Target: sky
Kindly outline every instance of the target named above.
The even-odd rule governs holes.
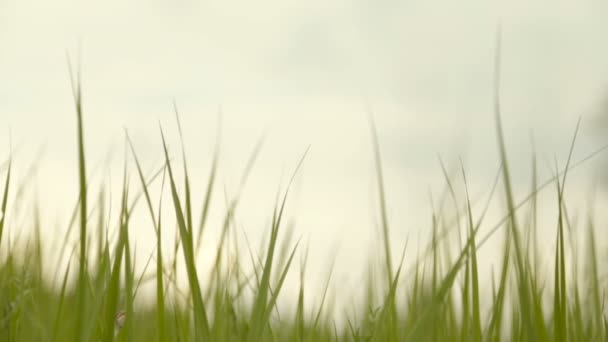
[[[498,22],[502,27],[502,65],[501,98],[504,129],[518,199],[529,189],[532,139],[537,149],[541,178],[550,177],[555,160],[564,166],[578,118],[582,119],[574,157],[578,160],[606,143],[600,119],[608,91],[608,46],[605,41],[607,4],[597,0],[520,1],[496,2],[474,0],[450,1],[339,0],[283,1],[130,0],[101,2],[0,0],[0,158],[8,156],[9,136],[17,151],[15,165],[23,179],[31,162],[40,162],[28,195],[40,201],[49,237],[64,229],[77,196],[76,125],[67,59],[81,70],[87,157],[92,178],[109,189],[118,201],[126,129],[145,168],[151,172],[162,164],[159,124],[164,128],[172,155],[179,161],[180,145],[173,104],[179,109],[196,203],[202,199],[216,141],[220,140],[219,174],[216,201],[212,207],[209,244],[216,239],[225,210],[224,195],[235,197],[243,170],[256,143],[263,138],[262,149],[241,198],[235,225],[253,241],[261,241],[267,232],[276,193],[284,189],[300,157],[309,149],[289,197],[288,216],[295,224],[294,236],[306,242],[311,253],[309,279],[313,287],[323,283],[330,258],[336,256],[336,281],[351,288],[379,239],[377,191],[369,120],[370,112],[377,127],[385,179],[388,213],[396,256],[408,240],[408,255],[415,256],[417,245],[430,235],[431,195],[436,203],[445,184],[439,160],[443,160],[448,170],[457,170],[462,159],[472,195],[487,195],[499,165],[493,111],[493,66]],[[575,206],[593,195],[601,164],[599,157],[572,174],[567,192]],[[141,245],[142,256],[153,251],[151,227],[142,206],[138,209],[133,236]],[[501,215],[500,199],[487,220],[495,223]],[[15,208],[13,226],[28,214],[26,209]],[[551,224],[551,199],[548,195],[545,219]],[[490,247],[482,252],[491,260],[496,251]],[[604,200],[600,191],[596,204]]]

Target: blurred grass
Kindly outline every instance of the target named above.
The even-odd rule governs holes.
[[[601,275],[603,266],[596,240],[596,226],[590,212],[586,230],[574,229],[567,213],[564,198],[567,172],[603,150],[577,162],[570,161],[578,132],[577,124],[565,167],[539,186],[535,156],[533,162],[531,191],[521,202],[515,202],[501,120],[499,96],[500,62],[497,53],[495,116],[501,166],[483,209],[474,213],[464,164],[460,168],[465,197],[459,200],[454,188],[455,184],[440,159],[446,182],[442,203],[449,197],[456,209],[456,219],[445,216],[443,204],[433,211],[430,244],[419,247],[416,260],[405,260],[406,242],[399,263],[394,263],[380,152],[375,126],[371,125],[375,157],[382,246],[377,251],[380,265],[370,261],[361,291],[364,297],[352,299],[353,311],[342,321],[336,321],[331,279],[334,264],[328,265],[329,273],[321,295],[312,296],[305,286],[308,249],[300,250],[300,241],[291,243],[292,227],[284,222],[291,184],[305,160],[306,152],[295,167],[289,183],[278,193],[265,245],[257,251],[246,240],[247,254],[232,230],[239,197],[261,147],[261,142],[255,146],[243,173],[238,194],[228,202],[220,239],[209,274],[201,274],[197,261],[214,192],[219,146],[213,160],[197,225],[192,218],[198,214],[192,203],[186,156],[177,106],[175,110],[181,143],[182,175],[177,174],[161,127],[160,132],[164,165],[149,176],[142,167],[132,142],[126,133],[125,155],[118,223],[112,223],[103,215],[107,194],[100,189],[97,202],[89,203],[87,184],[82,98],[78,76],[73,82],[77,119],[78,174],[79,196],[68,230],[56,252],[59,256],[68,255],[68,262],[52,265],[42,257],[42,250],[50,248],[41,234],[42,226],[37,204],[23,203],[19,196],[11,196],[12,155],[2,164],[3,180],[0,225],[0,341],[398,341],[607,341],[608,323],[604,311],[606,284]],[[541,269],[537,231],[537,194],[551,184],[555,184],[558,209],[553,269]],[[135,273],[135,241],[129,231],[132,214],[139,200],[144,200],[157,250],[145,263],[145,271],[154,258],[152,277]],[[6,239],[8,229],[20,230],[17,226],[7,226],[9,200],[14,200],[12,207],[33,207],[35,231],[23,245]],[[489,284],[480,281],[478,251],[499,231],[504,234],[499,265],[493,265]],[[296,305],[291,308],[278,307],[278,301],[297,252],[302,255]],[[170,254],[164,254],[162,202],[165,185],[168,190],[178,232]],[[501,176],[506,215],[483,236],[479,236],[490,203],[498,187]],[[149,280],[155,282],[155,296],[150,297],[146,305],[136,308],[135,299],[142,284]],[[587,243],[584,253],[566,253],[566,244],[579,236],[586,235]],[[187,291],[177,286],[177,265],[183,265],[187,276]],[[464,244],[460,238],[457,251],[448,234],[465,227]],[[78,220],[80,226],[78,244],[73,246],[67,236]],[[149,187],[160,180],[162,184],[157,207]],[[99,207],[99,216],[94,221],[88,213],[88,204]],[[54,266],[54,283],[45,278],[43,269]],[[134,161],[137,181],[131,182],[129,160]],[[319,301],[314,308],[307,307],[307,297],[318,297]],[[117,239],[109,239],[109,227],[116,227]],[[521,208],[528,208],[528,220],[522,220]],[[185,180],[181,188],[176,181],[181,177]],[[89,244],[93,235],[96,239],[94,248]],[[229,248],[236,257],[227,258]]]
[[[259,255],[248,245],[254,273],[245,274],[247,256],[241,254],[227,262],[223,259],[238,197],[229,204],[213,268],[204,283],[197,269],[196,258],[214,184],[217,155],[214,159],[198,226],[192,223],[193,210],[188,189],[187,167],[184,162],[184,194],[179,192],[168,150],[161,130],[166,166],[146,178],[130,138],[126,138],[129,155],[125,156],[119,218],[117,225],[118,238],[111,242],[107,234],[109,224],[102,214],[95,220],[81,220],[79,244],[73,247],[67,238],[58,252],[69,255],[69,262],[55,272],[59,286],[54,289],[41,271],[50,265],[41,256],[46,243],[40,234],[40,217],[33,215],[36,229],[24,245],[2,240],[6,233],[6,212],[10,198],[12,163],[10,155],[5,164],[0,223],[0,242],[8,247],[0,266],[1,307],[0,336],[1,341],[79,340],[88,341],[138,341],[148,339],[163,341],[224,341],[235,340],[258,341],[453,341],[490,341],[511,340],[534,341],[604,341],[607,336],[604,302],[606,284],[601,279],[602,263],[598,256],[595,226],[589,215],[587,230],[587,247],[584,257],[567,259],[565,244],[577,231],[570,229],[564,201],[564,191],[576,135],[573,139],[565,171],[556,171],[552,181],[556,185],[558,209],[552,291],[543,275],[548,271],[539,268],[536,234],[536,193],[540,191],[534,166],[532,192],[523,203],[516,204],[512,198],[507,159],[498,124],[499,145],[503,161],[498,177],[502,174],[508,213],[498,227],[505,227],[501,262],[492,278],[491,296],[484,298],[480,279],[477,252],[490,236],[478,237],[488,205],[476,216],[470,199],[465,168],[461,163],[461,175],[465,193],[458,219],[466,223],[466,241],[454,255],[447,233],[461,224],[449,224],[441,212],[434,212],[431,243],[413,262],[402,259],[395,271],[392,265],[392,254],[387,252],[391,242],[384,192],[379,148],[374,130],[381,222],[383,267],[370,266],[363,292],[367,298],[353,301],[358,311],[341,324],[336,322],[326,304],[332,285],[328,279],[315,312],[306,310],[304,297],[310,295],[305,287],[306,251],[301,262],[297,304],[291,313],[282,313],[288,320],[279,318],[277,301],[300,244],[289,245],[291,233],[282,229],[290,185],[304,159],[302,158],[274,211],[265,250]],[[145,307],[135,309],[134,301],[144,276],[135,274],[129,221],[139,199],[144,199],[156,241],[154,280],[156,294]],[[166,181],[169,187],[178,233],[173,255],[163,255],[161,203],[155,208],[149,185],[162,178],[160,201]],[[188,278],[188,292],[178,289],[175,273],[179,262],[184,263]],[[82,215],[87,193],[85,175],[81,171],[79,208]],[[530,219],[520,226],[515,214],[527,201]],[[139,186],[130,184],[129,158],[134,161]],[[456,193],[445,171],[447,192],[458,208]],[[84,170],[84,140],[79,139],[79,170]],[[243,177],[247,177],[260,146],[254,150]],[[588,270],[588,276],[568,275],[567,270]],[[90,234],[95,234],[97,248],[92,250],[87,242]],[[102,206],[107,195],[101,190],[96,205]],[[77,263],[76,284],[68,285]],[[526,237],[526,246],[518,240],[522,231]],[[188,301],[180,304],[169,294]],[[494,196],[494,187],[487,202]]]

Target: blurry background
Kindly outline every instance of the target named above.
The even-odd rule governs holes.
[[[265,137],[261,153],[242,196],[235,223],[241,235],[245,232],[255,248],[267,233],[277,190],[285,184],[306,147],[311,148],[289,198],[288,216],[295,224],[294,239],[301,237],[310,247],[308,280],[312,287],[322,286],[332,257],[336,256],[335,281],[347,295],[354,289],[372,248],[377,250],[379,213],[367,105],[373,109],[382,156],[394,254],[398,255],[409,237],[408,256],[413,258],[429,236],[432,209],[429,193],[437,204],[445,184],[438,154],[449,172],[457,171],[462,157],[473,197],[486,196],[499,166],[492,103],[493,64],[496,26],[500,19],[503,26],[503,72],[502,87],[503,121],[517,198],[521,198],[530,191],[532,144],[535,140],[541,181],[552,175],[555,157],[563,168],[578,117],[583,119],[573,158],[579,159],[606,143],[608,78],[607,3],[595,0],[511,1],[507,7],[495,2],[468,0],[458,2],[369,0],[255,1],[106,1],[102,3],[62,0],[44,1],[0,0],[0,148],[2,159],[9,155],[9,130],[16,150],[16,182],[27,178],[28,186],[24,196],[40,201],[45,233],[52,238],[64,230],[77,197],[76,123],[66,58],[82,66],[87,162],[93,178],[90,195],[95,197],[103,183],[113,194],[113,207],[118,203],[123,156],[124,129],[128,130],[145,169],[151,173],[162,164],[162,148],[158,126],[163,125],[172,153],[179,162],[179,138],[172,105],[174,99],[180,111],[196,206],[202,201],[219,128],[221,135],[219,174],[206,241],[212,247],[226,210],[224,192],[230,198],[236,195],[241,174],[258,139]],[[572,172],[566,191],[567,201],[584,216],[594,206],[600,207],[604,197],[598,189],[603,156]],[[144,260],[153,249],[153,230],[143,205],[136,213],[132,236]],[[543,241],[551,254],[554,248],[555,198],[551,188],[541,202],[542,226],[549,238]],[[29,224],[31,210],[15,207],[10,230]],[[486,223],[491,226],[504,214],[502,197],[497,195]],[[495,253],[490,244],[479,251],[488,262]],[[40,162],[34,175],[25,173],[32,161]],[[457,188],[462,190],[462,176],[453,172]],[[484,199],[475,207],[474,216],[480,212]]]

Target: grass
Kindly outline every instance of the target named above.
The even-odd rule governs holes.
[[[40,237],[40,217],[35,214],[33,218],[37,233],[27,237],[27,244],[19,244],[6,238],[9,232],[20,228],[7,225],[9,201],[15,201],[11,207],[37,207],[12,195],[12,155],[0,167],[3,176],[0,227],[0,244],[4,247],[0,264],[0,340],[9,341],[364,341],[607,341],[608,323],[604,310],[606,284],[602,279],[602,264],[596,240],[596,228],[590,214],[586,229],[574,229],[565,204],[567,172],[599,153],[603,148],[576,162],[571,160],[578,130],[577,124],[566,164],[561,172],[556,164],[555,176],[539,185],[535,157],[533,163],[531,191],[521,202],[515,201],[501,118],[499,96],[500,62],[497,58],[495,109],[498,149],[502,162],[494,185],[483,209],[477,212],[470,198],[466,172],[462,164],[458,175],[465,189],[465,197],[459,200],[453,186],[458,179],[450,176],[441,162],[446,180],[446,196],[458,210],[456,220],[449,221],[442,204],[433,212],[430,243],[420,251],[415,261],[403,259],[407,246],[393,246],[386,207],[380,149],[373,121],[371,126],[375,156],[382,245],[377,251],[381,267],[370,261],[362,298],[353,299],[355,309],[342,321],[335,320],[334,300],[330,294],[332,265],[319,302],[314,309],[306,307],[306,297],[311,295],[305,287],[308,250],[301,247],[300,242],[290,243],[292,231],[284,221],[291,183],[305,160],[306,152],[297,164],[285,189],[278,193],[266,242],[258,251],[246,241],[246,250],[234,233],[234,217],[241,193],[261,146],[261,141],[254,149],[245,169],[238,194],[228,202],[220,239],[210,271],[202,274],[196,262],[212,201],[216,201],[216,176],[219,145],[211,167],[200,213],[193,207],[183,138],[181,172],[170,156],[164,133],[160,128],[164,166],[147,176],[141,165],[136,151],[127,133],[118,223],[112,223],[103,215],[107,195],[102,188],[96,202],[90,202],[94,189],[88,188],[81,89],[79,79],[73,81],[77,120],[78,173],[79,194],[68,232],[58,250],[59,254],[69,256],[67,264],[51,265],[41,257],[46,241]],[[553,269],[542,269],[538,259],[537,194],[551,185],[555,185],[557,210]],[[130,232],[132,213],[143,205],[149,216],[150,232],[156,239],[156,251],[145,263],[146,274],[135,274],[135,240]],[[500,262],[494,266],[490,285],[481,282],[478,251],[497,233],[503,233]],[[298,296],[295,307],[279,307],[278,300],[297,253],[302,254]],[[488,205],[500,187],[504,191],[505,217],[493,226],[485,223]],[[136,303],[142,283],[154,282],[155,293],[144,306],[138,307]],[[579,236],[588,237],[584,253],[566,253],[566,245]],[[175,242],[163,240],[162,233],[167,220],[176,222],[177,234]],[[184,267],[187,277],[187,290],[178,287],[177,267]],[[455,251],[452,235],[462,227],[466,235]],[[55,267],[56,286],[43,276],[43,268]],[[74,226],[79,226],[78,245],[70,245],[69,233]],[[149,188],[159,182],[161,190],[157,205]],[[170,205],[174,217],[162,218],[162,205]],[[390,250],[395,247],[401,247],[402,257],[397,264]],[[96,220],[91,217],[89,204],[100,213]],[[170,192],[170,204],[163,203],[164,190]],[[176,105],[175,112],[181,139],[181,126]],[[165,253],[167,243],[172,244],[172,253]],[[228,248],[237,253],[236,257],[228,257]],[[528,210],[527,219],[523,219],[523,208]]]

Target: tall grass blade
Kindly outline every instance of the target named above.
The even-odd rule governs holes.
[[[84,147],[83,116],[80,71],[76,74],[76,81],[74,78],[71,65],[68,59],[68,63],[77,116],[78,152],[79,197],[80,207],[80,239],[79,268],[78,287],[77,291],[78,295],[77,320],[76,327],[76,340],[83,340],[84,319],[87,317],[86,312],[86,291],[88,279],[87,278],[87,252],[86,248],[87,234],[87,190],[86,165]]]
[[[141,166],[131,141],[127,133],[127,138],[133,157],[135,161],[139,177],[149,212],[156,234],[156,248],[157,252],[156,263],[156,295],[157,315],[158,341],[165,341],[167,337],[165,329],[165,306],[163,276],[163,263],[161,225],[160,217],[162,198],[162,190],[164,187],[165,177],[165,173],[163,172],[161,191],[161,199],[159,202],[159,219],[156,220],[151,198],[143,173]]]
[[[392,284],[393,275],[392,256],[390,242],[389,226],[388,221],[386,203],[384,186],[384,182],[381,159],[380,150],[376,127],[370,112],[370,126],[374,151],[378,192],[380,204],[380,209],[382,228],[385,257],[385,265],[387,273],[387,283],[390,287],[391,282]]]
[[[177,190],[171,165],[164,135],[161,127],[161,134],[167,169],[169,176],[172,197],[177,220],[186,267],[194,309],[195,325],[195,339],[199,339],[207,340],[209,336],[210,330],[209,322],[203,301],[200,284],[198,279],[194,257],[194,252],[192,246],[191,235],[188,229]]]
[[[307,149],[295,169],[285,191],[278,213],[275,211],[271,233],[262,275],[255,300],[250,321],[250,330],[247,336],[247,341],[252,342],[257,341],[261,338],[267,323],[266,318],[269,314],[269,312],[272,307],[268,308],[267,300],[270,290],[270,280],[276,244],[285,206],[291,185],[308,152]],[[291,261],[289,261],[283,273],[286,273]],[[290,259],[293,257],[293,251]],[[274,295],[277,296],[278,292]]]
[[[6,220],[7,214],[6,210],[7,210],[9,190],[10,181],[11,177],[11,168],[12,162],[10,157],[9,159],[7,168],[7,172],[4,184],[4,189],[2,199],[2,203],[0,209],[0,245],[2,241],[2,237]]]
[[[470,252],[471,274],[471,282],[472,290],[471,288],[472,304],[472,336],[473,341],[480,342],[482,338],[480,304],[479,293],[479,281],[478,272],[477,253],[474,235],[475,235],[475,230],[473,226],[473,219],[468,187],[464,167],[461,160],[461,166],[466,195],[469,231],[469,235],[471,238]],[[468,306],[468,303],[464,304]]]

